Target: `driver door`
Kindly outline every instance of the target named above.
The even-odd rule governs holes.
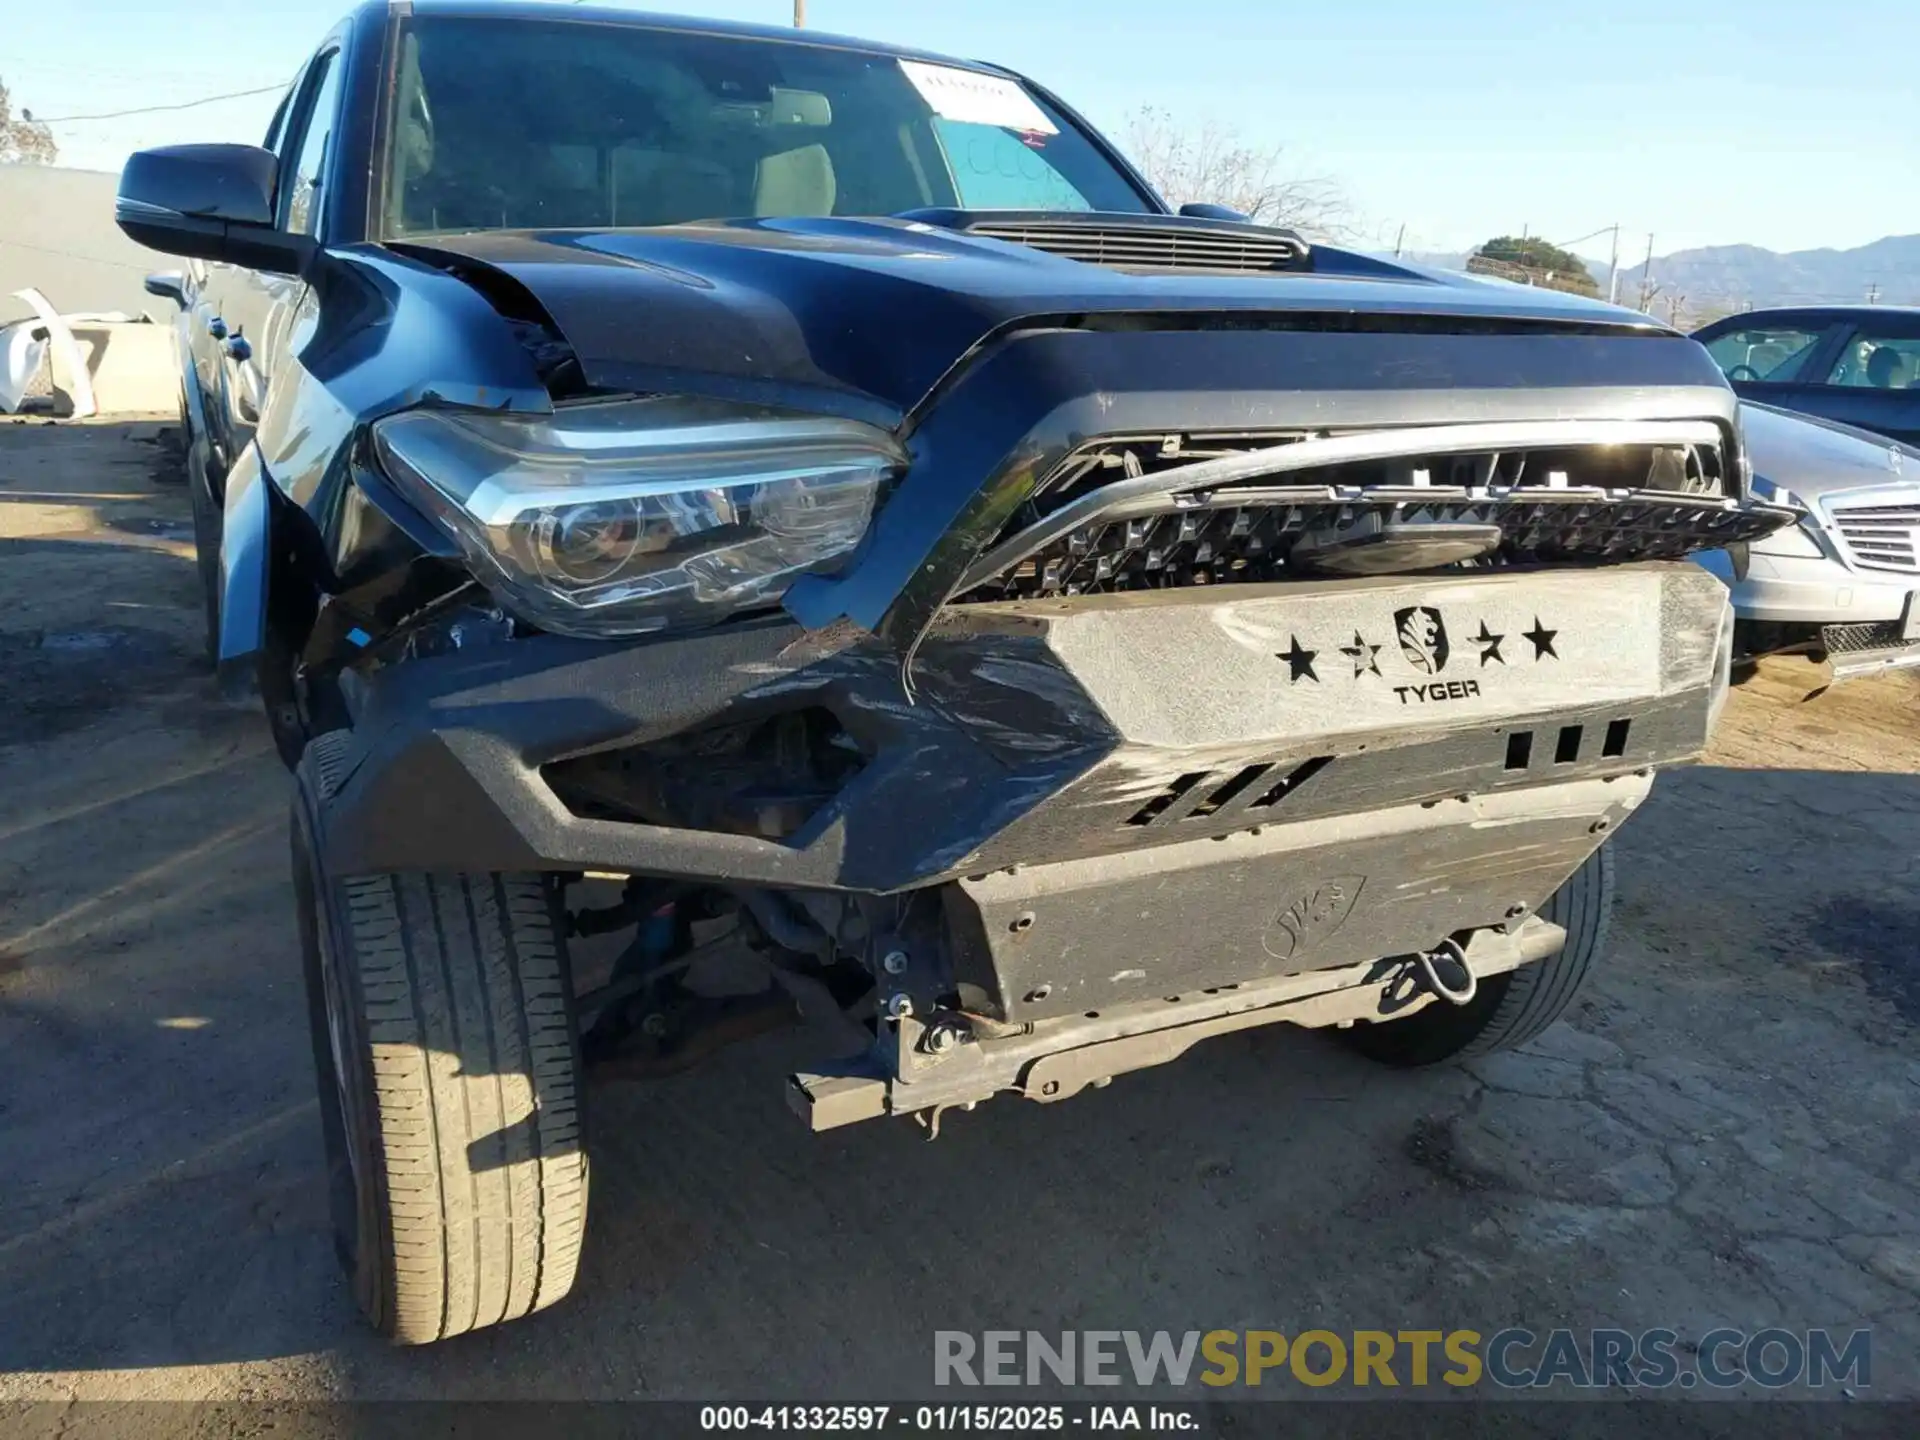
[[[225,424],[234,457],[253,439],[272,379],[274,357],[285,351],[294,310],[307,285],[300,277],[224,266],[226,282],[218,298],[221,335],[217,350]],[[326,173],[340,105],[344,60],[337,45],[320,50],[307,65],[278,146],[279,174],[276,189],[276,222],[281,229],[316,235],[324,209]]]

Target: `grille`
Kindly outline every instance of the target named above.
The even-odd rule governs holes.
[[[1080,262],[1116,269],[1169,270],[1256,273],[1306,269],[1308,252],[1304,242],[1285,231],[1168,225],[1105,226],[1090,224],[1027,222],[989,222],[971,225],[967,232],[1023,245]]]
[[[1303,536],[1357,530],[1373,522],[1413,528],[1424,524],[1494,526],[1502,536],[1496,559],[1508,562],[1575,560],[1678,559],[1698,550],[1759,538],[1778,527],[1778,517],[1729,508],[1722,500],[1696,501],[1681,497],[1614,502],[1557,501],[1515,497],[1412,503],[1383,500],[1339,500],[1217,508],[1093,522],[1075,530],[972,590],[964,599],[976,601],[1041,598],[1204,584],[1271,581],[1289,576],[1288,553]]]
[[[1849,507],[1833,511],[1836,526],[1859,567],[1907,574],[1920,573],[1920,554],[1916,554],[1916,535],[1920,535],[1920,504]]]
[[[970,569],[956,599],[975,602],[1346,574],[1407,573],[1468,565],[1669,559],[1766,535],[1790,518],[1790,512],[1732,498],[1726,456],[1710,422],[1663,423],[1562,429],[1597,437],[1566,445],[1524,440],[1517,448],[1450,450],[1446,442],[1466,435],[1495,441],[1550,433],[1554,426],[1431,427],[1331,435],[1310,432],[1196,433],[1106,438],[1080,447],[1053,469]],[[1282,457],[1309,443],[1325,462],[1286,465]],[[1155,489],[1160,477],[1191,480],[1192,489]]]

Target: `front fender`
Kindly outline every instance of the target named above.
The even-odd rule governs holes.
[[[184,318],[175,327],[175,341],[181,380],[181,398],[182,414],[187,433],[184,438],[189,447],[197,440],[211,446],[213,440],[208,420],[204,392],[196,366],[190,337]]]
[[[226,475],[220,553],[220,597],[218,677],[222,692],[232,699],[244,698],[266,643],[268,587],[272,512],[268,481],[257,445],[250,445],[238,455]]]

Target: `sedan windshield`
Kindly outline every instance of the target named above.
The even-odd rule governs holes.
[[[403,35],[385,188],[384,231],[390,237],[450,230],[659,226],[703,219],[891,215],[928,207],[1145,212],[1155,208],[1086,134],[1018,82],[984,71],[814,43],[676,31],[586,20],[540,21],[421,17]]]

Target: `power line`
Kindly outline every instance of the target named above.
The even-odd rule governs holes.
[[[10,247],[69,258],[89,263],[135,270],[143,272],[150,270],[151,266],[124,260],[116,260],[64,249],[34,244],[0,236],[0,253]]]
[[[146,106],[116,111],[58,117],[31,117],[34,124],[57,125],[111,119],[154,113],[185,110],[223,101],[279,92],[285,89],[286,81],[246,90],[210,96],[185,102]]]

